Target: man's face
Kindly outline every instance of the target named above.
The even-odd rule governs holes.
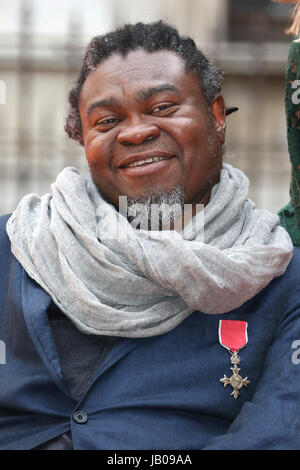
[[[105,198],[118,208],[119,196],[127,196],[133,198],[145,197],[158,191],[167,192],[180,185],[185,187],[185,203],[206,203],[209,199],[211,188],[218,181],[221,167],[221,158],[220,145],[224,143],[225,115],[224,99],[220,96],[215,99],[211,107],[207,105],[197,78],[192,74],[186,72],[183,60],[175,53],[168,51],[161,51],[150,53],[140,49],[131,52],[124,58],[116,54],[111,56],[98,66],[87,78],[82,88],[79,105],[85,150],[89,166],[95,183]],[[150,158],[161,159],[136,166],[131,165]]]

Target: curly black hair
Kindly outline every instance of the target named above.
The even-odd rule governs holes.
[[[223,70],[211,63],[197,47],[194,41],[190,37],[184,36],[180,36],[176,29],[160,20],[161,21],[145,24],[140,22],[133,25],[127,24],[115,30],[104,35],[94,37],[89,44],[84,55],[82,66],[77,79],[69,94],[69,109],[66,120],[65,129],[68,136],[82,144],[82,130],[78,104],[82,87],[89,74],[96,69],[97,66],[114,53],[124,56],[131,51],[140,48],[146,51],[151,52],[163,50],[169,50],[175,52],[184,60],[187,72],[193,72],[198,78],[205,98],[208,104],[222,91]]]

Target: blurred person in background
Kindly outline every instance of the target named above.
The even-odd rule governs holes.
[[[300,246],[300,40],[299,36],[300,32],[300,0],[271,0],[278,3],[286,3],[295,4],[292,17],[293,21],[291,25],[286,32],[294,37],[293,38],[290,47],[286,72],[285,101],[287,129],[288,147],[291,165],[290,202],[283,208],[279,212],[281,224],[289,233],[295,246]]]

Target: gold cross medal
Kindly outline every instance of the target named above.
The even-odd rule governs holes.
[[[247,386],[250,382],[247,377],[244,380],[239,374],[240,369],[238,366],[240,363],[240,357],[238,356],[239,350],[245,346],[248,342],[247,327],[247,322],[234,320],[219,320],[219,343],[231,353],[231,364],[234,366],[230,368],[234,374],[229,378],[225,375],[220,381],[224,384],[224,388],[229,384],[233,389],[231,394],[236,400],[240,394],[239,390],[244,386]]]

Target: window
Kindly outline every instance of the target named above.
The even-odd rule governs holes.
[[[290,15],[294,6],[286,4],[273,3],[271,0],[229,0],[229,20],[228,39],[231,41],[254,41],[258,42],[263,41],[289,41],[288,37],[284,32],[290,22]]]

